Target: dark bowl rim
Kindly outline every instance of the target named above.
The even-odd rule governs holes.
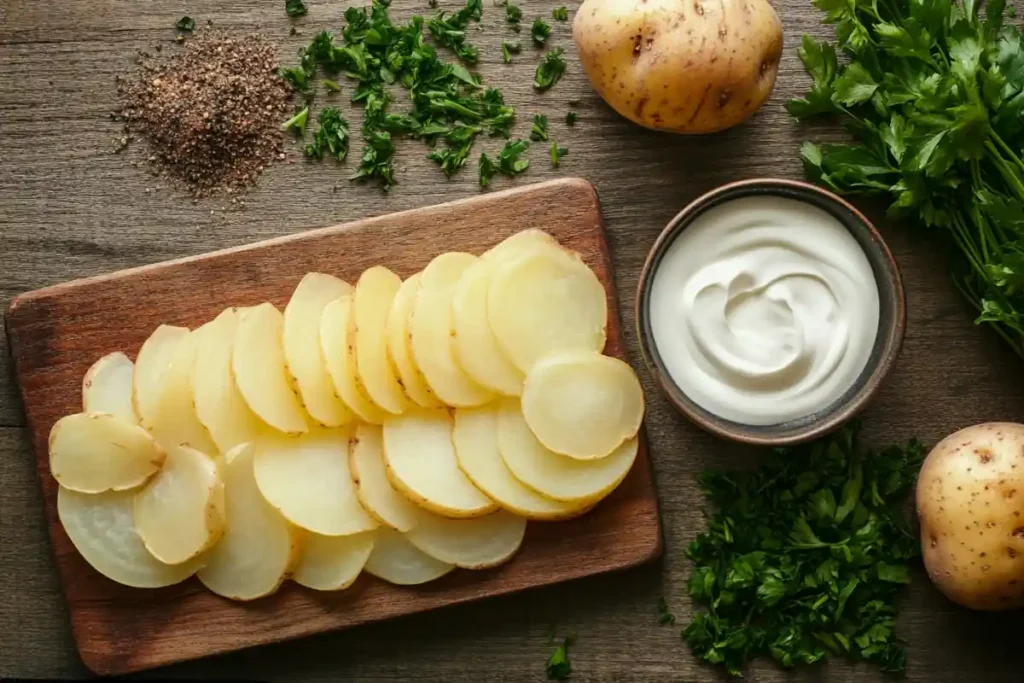
[[[906,328],[906,295],[899,267],[889,247],[871,221],[849,202],[824,188],[804,181],[763,177],[730,182],[713,189],[697,197],[676,214],[661,231],[645,260],[639,279],[634,302],[636,331],[645,364],[662,392],[677,411],[704,430],[727,440],[759,446],[789,446],[811,441],[835,430],[858,414],[873,397],[894,365],[901,351]],[[893,304],[893,316],[879,357],[866,377],[857,381],[861,387],[852,396],[815,420],[786,434],[775,436],[752,433],[753,425],[744,425],[726,420],[705,411],[711,418],[703,415],[682,390],[654,360],[657,355],[653,340],[646,330],[650,328],[649,301],[648,295],[657,263],[679,233],[686,229],[689,221],[723,194],[732,193],[737,195],[725,201],[758,194],[770,194],[773,189],[783,189],[799,195],[814,194],[827,203],[850,214],[866,231],[871,243],[881,256],[891,288],[889,295]],[[879,295],[885,295],[887,290],[879,284]],[[883,332],[885,321],[880,320],[879,334]]]

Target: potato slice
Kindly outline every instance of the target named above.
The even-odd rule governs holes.
[[[457,518],[478,517],[497,510],[497,505],[477,488],[458,467],[452,440],[453,421],[448,411],[443,409],[424,410],[410,412],[388,420],[383,426],[383,446],[388,478],[395,487],[416,504],[440,515]]]
[[[409,542],[403,534],[386,527],[382,527],[377,530],[373,549],[364,567],[368,573],[390,583],[398,585],[418,585],[440,578],[454,569],[454,565],[442,562],[424,553]]]
[[[516,478],[539,493],[554,499],[577,504],[594,504],[616,488],[628,473],[636,457],[638,446],[637,437],[627,440],[606,458],[589,461],[576,460],[550,451],[539,442],[526,423],[517,401],[508,398],[501,406],[498,426],[499,446],[503,460]]]
[[[103,356],[90,367],[83,380],[83,413],[106,413],[132,424],[138,424],[139,420],[132,399],[134,364],[123,352],[115,352]]]
[[[151,430],[161,444],[169,449],[175,446],[186,445],[206,453],[217,453],[217,447],[210,434],[198,417],[195,406],[193,378],[200,344],[209,328],[205,325],[182,337],[170,353],[168,366],[162,377],[163,387],[153,420]]]
[[[318,430],[296,438],[267,439],[258,443],[254,463],[254,473],[259,489],[268,502],[292,523],[318,534],[330,536],[350,535],[372,530],[378,526],[377,521],[368,514],[359,501],[349,467],[349,430],[343,429]]]
[[[386,334],[389,358],[407,395],[417,404],[426,408],[441,407],[441,403],[430,388],[412,355],[409,331],[409,327],[416,298],[420,289],[421,274],[417,273],[404,281],[395,296],[388,314]]]
[[[545,520],[560,520],[577,516],[588,510],[590,506],[563,502],[543,496],[522,484],[510,471],[501,456],[498,444],[498,428],[499,406],[493,403],[480,408],[458,409],[455,414],[453,441],[460,468],[477,487],[505,509],[528,519]]]
[[[333,276],[316,272],[305,275],[296,288],[284,311],[284,323],[283,342],[287,367],[298,387],[301,399],[307,411],[317,422],[326,427],[336,427],[352,422],[353,414],[337,395],[327,370],[319,342],[319,326],[324,307],[332,301],[352,292],[351,285]]]
[[[152,428],[164,387],[163,378],[169,365],[171,354],[176,346],[189,332],[189,328],[161,325],[145,341],[137,354],[133,378],[132,400],[141,425],[148,429]]]
[[[513,234],[484,253],[481,258],[495,263],[510,260],[521,254],[533,249],[535,245],[550,246],[557,249],[561,248],[557,241],[548,233],[542,230],[534,228],[529,228]]]
[[[357,429],[355,438],[352,443],[350,458],[350,470],[357,487],[357,495],[365,510],[380,522],[401,532],[406,532],[413,528],[421,516],[425,513],[394,488],[387,476],[383,452],[382,428],[376,425],[360,424]]]
[[[409,407],[409,402],[388,357],[387,342],[387,320],[394,299],[402,283],[402,279],[388,269],[381,266],[377,266],[364,271],[358,281],[353,296],[351,314],[354,320],[357,368],[358,376],[373,402],[389,413],[400,414]]]
[[[217,464],[211,456],[186,446],[171,447],[166,461],[160,472],[135,496],[134,511],[135,527],[147,549],[157,559],[168,564],[179,564],[190,560],[215,544],[221,537],[225,524],[225,498],[224,483]]]
[[[291,524],[264,499],[258,488],[253,472],[253,459],[255,448],[252,444],[241,444],[224,456],[222,468],[225,485],[225,497],[227,522],[223,537],[205,556],[206,565],[196,574],[200,581],[214,593],[234,600],[252,600],[274,593],[300,560],[305,532]]]
[[[496,566],[508,561],[521,546],[526,531],[526,519],[506,511],[501,510],[485,516],[473,519],[449,519],[433,515],[426,515],[415,528],[406,534],[406,538],[417,548],[436,559],[459,567],[478,570]]]
[[[331,302],[324,308],[320,322],[320,331],[319,340],[327,369],[337,393],[348,407],[353,412],[363,421],[373,424],[381,424],[388,414],[373,402],[359,378],[354,343],[354,329],[351,317],[352,296],[344,296]]]
[[[261,419],[272,427],[286,434],[300,434],[308,431],[307,415],[291,384],[285,365],[283,342],[283,314],[270,303],[264,303],[245,312],[237,327],[232,353],[233,376],[241,394],[252,411]]]
[[[126,490],[140,486],[158,471],[165,461],[165,452],[152,436],[143,428],[105,413],[78,413],[61,418],[52,427],[49,437],[49,463],[52,476],[65,488],[82,493],[98,493],[110,490]]]
[[[606,341],[607,309],[605,289],[591,269],[577,257],[567,252],[540,244],[510,260],[496,266],[489,289],[487,310],[489,323],[502,349],[522,372],[527,373],[538,359],[551,352],[566,349],[603,350]]]
[[[417,295],[410,324],[411,346],[414,359],[435,395],[447,405],[468,407],[485,403],[493,398],[493,393],[472,380],[456,361],[454,345],[452,341],[452,298],[455,287],[463,273],[478,259],[469,253],[451,252],[435,257],[423,272],[420,291]]]
[[[176,565],[167,565],[154,558],[146,549],[134,526],[133,517],[134,493],[127,491],[86,494],[59,487],[57,497],[58,517],[71,542],[86,561],[99,573],[118,583],[137,588],[156,588],[176,584],[190,577],[202,563],[202,558],[196,558],[188,562]]]
[[[226,453],[238,444],[253,441],[271,430],[250,409],[235,383],[232,370],[232,358],[235,336],[241,315],[238,309],[229,308],[201,329],[193,379],[193,393],[196,416],[208,431],[219,452]]]
[[[581,460],[595,459],[607,456],[626,440],[635,436],[639,430],[644,415],[644,394],[638,379],[631,367],[621,360],[603,355],[596,351],[568,350],[553,353],[538,360],[528,374],[524,388],[521,405],[524,418],[536,437],[550,450]]]
[[[480,259],[468,267],[456,284],[452,296],[453,343],[458,364],[477,383],[495,392],[512,396],[520,396],[525,376],[508,358],[499,346],[488,322],[487,307],[488,292],[493,268],[492,263],[484,259]]]
[[[345,589],[352,585],[362,571],[374,547],[374,532],[366,532],[347,536],[327,536],[316,534],[309,534],[305,540],[301,558],[292,577],[295,582],[308,588],[321,591],[332,591]]]

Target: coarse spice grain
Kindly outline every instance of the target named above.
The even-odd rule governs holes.
[[[127,139],[141,136],[150,145],[149,159],[157,172],[182,183],[196,197],[238,193],[254,183],[266,166],[283,156],[281,122],[288,112],[292,88],[279,76],[276,47],[260,35],[232,36],[212,28],[197,33],[179,52],[170,57],[142,54],[137,78],[118,81]]]

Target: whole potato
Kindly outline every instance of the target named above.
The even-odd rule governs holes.
[[[954,602],[973,609],[1000,610],[1024,606],[1024,425],[1012,423],[987,423],[966,428],[945,438],[928,455],[920,472],[917,489],[917,506],[925,567],[936,586]]]
[[[767,100],[774,86],[783,46],[783,34],[780,20],[767,0],[585,0],[575,16],[573,32],[583,66],[597,93],[618,112],[636,123],[650,128],[681,133],[707,133],[722,130],[746,120]]]

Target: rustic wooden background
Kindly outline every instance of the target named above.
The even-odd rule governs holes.
[[[283,64],[320,28],[339,28],[346,1],[314,0],[294,36],[280,0],[151,0],[83,0],[57,4],[23,0],[1,0],[0,5],[0,300],[53,283],[479,193],[474,170],[446,182],[416,142],[399,147],[400,184],[389,195],[345,180],[355,164],[307,164],[292,145],[286,162],[268,170],[241,210],[219,201],[194,202],[146,174],[141,146],[111,155],[120,128],[108,115],[116,105],[115,78],[133,72],[135,52],[159,44],[175,50],[173,23],[183,14],[238,32],[260,31],[280,43]],[[752,465],[756,453],[714,440],[670,411],[641,368],[649,399],[647,421],[666,534],[665,561],[644,569],[157,671],[161,677],[326,681],[441,681],[445,682],[542,681],[550,628],[578,636],[572,652],[573,681],[717,681],[717,674],[696,664],[674,628],[657,625],[656,602],[663,595],[683,624],[689,615],[684,548],[703,525],[693,474],[711,465]],[[564,80],[542,96],[532,92],[532,74],[540,55],[521,34],[524,50],[512,66],[500,63],[500,40],[512,38],[501,11],[487,0],[482,28],[471,40],[483,49],[480,70],[488,83],[501,87],[520,115],[517,132],[525,137],[533,113],[548,113],[554,137],[571,150],[559,170],[550,168],[545,148],[532,150],[533,168],[516,184],[573,174],[594,182],[603,204],[631,361],[642,367],[633,329],[632,299],[642,261],[662,226],[688,201],[723,182],[760,176],[802,177],[796,151],[802,139],[843,136],[831,126],[800,127],[787,118],[781,104],[807,84],[795,51],[802,33],[829,34],[805,0],[777,0],[786,33],[786,49],[774,97],[751,122],[722,134],[699,138],[672,137],[640,129],[618,117],[591,92],[571,44],[569,24],[550,21],[550,10],[563,1],[522,0],[526,26],[539,14],[555,28],[548,45],[565,47],[571,62]],[[1020,360],[1002,347],[994,334],[975,328],[947,277],[942,250],[884,218],[881,208],[862,204],[888,239],[906,278],[910,323],[901,361],[865,416],[867,440],[876,444],[918,436],[930,444],[957,428],[987,420],[1021,420],[1024,413]],[[82,677],[51,559],[36,477],[9,365],[0,366],[0,676]],[[1019,616],[972,614],[945,601],[918,571],[898,625],[909,651],[909,681],[1019,681],[1021,656]],[[798,681],[873,681],[884,677],[867,667],[836,663],[790,675]],[[399,19],[427,10],[426,0],[395,0],[392,12]],[[770,663],[754,667],[746,679],[758,682],[788,679]],[[580,99],[578,124],[569,130],[562,120],[572,99]],[[440,0],[441,8],[455,8],[457,0]]]

